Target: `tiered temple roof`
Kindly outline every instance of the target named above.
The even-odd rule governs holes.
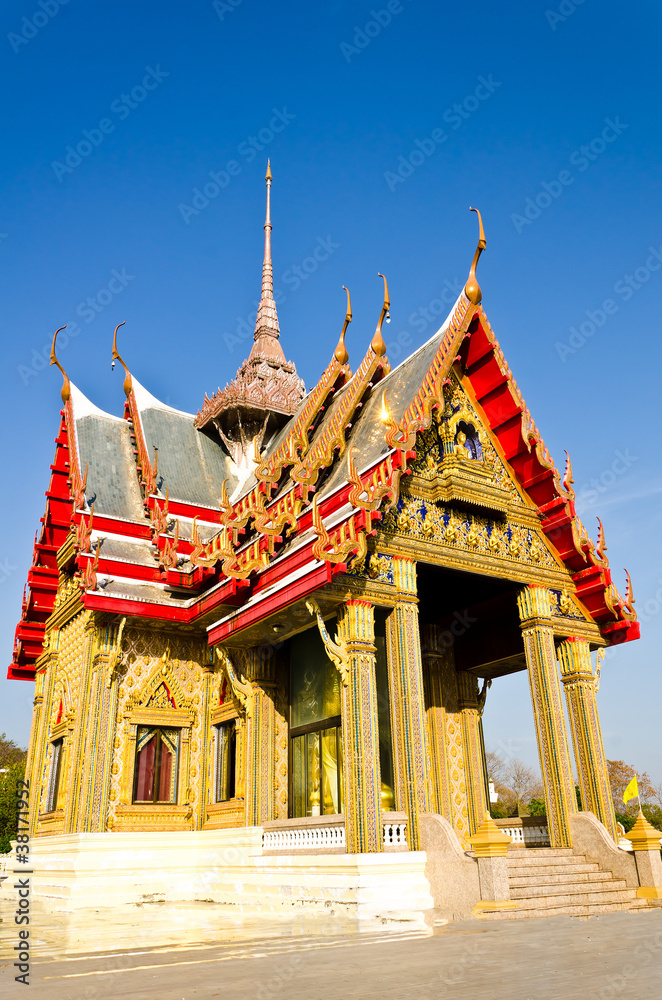
[[[271,174],[268,170],[262,294],[251,353],[227,388],[206,399],[196,417],[160,403],[132,377],[114,342],[113,357],[126,369],[124,418],[99,411],[69,380],[56,357],[56,333],[51,361],[63,371],[63,405],[44,517],[34,548],[9,677],[31,679],[42,651],[47,621],[56,626],[58,582],[62,571],[73,574],[81,606],[115,617],[132,616],[207,629],[211,645],[273,616],[347,572],[368,554],[368,544],[386,513],[401,510],[403,477],[412,473],[419,439],[446,408],[445,392],[454,376],[484,423],[519,492],[539,520],[546,545],[560,571],[566,574],[571,598],[609,644],[639,637],[629,580],[625,598],[616,591],[606,555],[601,525],[596,546],[577,516],[569,462],[564,475],[553,464],[484,313],[475,269],[485,244],[482,230],[467,284],[438,332],[392,371],[381,332],[390,305],[387,287],[375,335],[354,373],[343,340],[352,315],[349,307],[338,346],[316,385],[307,394],[293,364],[285,360],[273,295],[270,201]]]

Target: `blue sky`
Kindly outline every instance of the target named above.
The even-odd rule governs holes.
[[[142,384],[174,407],[196,411],[204,395],[231,378],[247,351],[237,333],[250,324],[259,290],[266,157],[273,165],[274,268],[283,345],[309,386],[317,379],[335,345],[344,314],[343,282],[351,288],[355,319],[347,342],[352,360],[361,359],[374,329],[383,290],[377,271],[388,275],[392,301],[389,352],[395,362],[434,333],[441,295],[465,279],[478,236],[471,204],[483,212],[488,245],[479,272],[486,312],[556,463],[570,450],[584,520],[595,538],[596,513],[603,518],[612,566],[620,589],[628,566],[643,621],[641,641],[619,649],[604,665],[600,702],[607,752],[662,780],[659,736],[662,577],[659,393],[662,222],[660,207],[659,7],[649,1],[627,6],[607,0],[462,5],[403,0],[376,3],[274,4],[258,0],[85,4],[80,0],[5,0],[0,15],[0,78],[5,100],[0,220],[1,344],[4,406],[0,634],[8,663],[57,431],[60,377],[46,368],[41,351],[64,322],[74,335],[60,356],[73,381],[103,409],[122,414],[121,376],[110,369],[112,330],[123,319],[121,350]],[[536,755],[526,675],[495,682],[485,715],[487,744],[535,763]],[[1,729],[24,745],[29,735],[32,685],[3,682]]]

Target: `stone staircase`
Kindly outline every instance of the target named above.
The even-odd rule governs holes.
[[[571,848],[517,848],[508,852],[507,858],[511,901],[520,904],[518,909],[484,914],[493,918],[521,918],[564,915],[583,916],[613,911],[647,909],[647,901],[636,896],[636,889],[628,887],[625,881],[602,869],[597,863],[589,862],[584,856],[574,854]]]

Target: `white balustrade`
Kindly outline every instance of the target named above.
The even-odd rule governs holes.
[[[406,828],[406,819],[393,822],[387,822],[383,823],[383,843],[384,847],[407,847]]]
[[[283,853],[301,851],[322,853],[329,850],[342,851],[346,850],[346,835],[344,823],[329,824],[304,822],[299,825],[293,820],[286,824],[276,826],[268,825],[263,832],[263,851],[268,852],[276,852]],[[406,817],[392,816],[382,821],[383,845],[384,849],[408,849],[406,829],[407,825]]]
[[[521,826],[519,825],[507,826],[498,825],[501,832],[510,836],[514,845],[520,844],[524,846],[549,846],[549,836],[547,826]]]
[[[344,824],[333,826],[305,826],[294,828],[265,830],[263,834],[263,849],[273,851],[289,851],[304,850],[311,851],[344,848],[346,844]]]

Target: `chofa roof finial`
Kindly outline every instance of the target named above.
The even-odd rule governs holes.
[[[345,343],[345,337],[348,326],[352,319],[352,315],[350,293],[347,287],[343,285],[343,289],[347,292],[347,310],[345,319],[341,334],[334,355],[337,362],[342,365],[346,364],[349,358]]]
[[[125,325],[125,320],[116,326],[114,333],[112,355],[112,362],[111,367],[114,369],[116,359],[122,365],[125,371],[125,377],[123,387],[126,396],[129,397],[132,387],[132,376],[126,364],[117,350],[117,333],[120,327]]]
[[[482,297],[482,292],[476,278],[476,270],[479,258],[482,253],[486,248],[486,243],[482,219],[480,210],[470,207],[470,211],[476,212],[479,220],[479,238],[476,251],[473,259],[468,280],[465,286],[465,295],[472,304],[476,305],[480,304]]]
[[[385,319],[390,323],[390,301],[388,287],[386,277],[382,274],[378,272],[378,276],[382,277],[384,281],[385,292],[384,302],[375,333],[371,343],[371,347],[374,353],[379,356],[384,356],[386,353],[386,346],[382,334],[382,326]]]
[[[55,349],[57,334],[66,328],[66,324],[55,331],[52,344],[50,359],[50,365],[55,364],[63,375],[63,385],[61,391],[61,398],[65,404],[70,398],[70,381],[67,374],[57,358]]]

